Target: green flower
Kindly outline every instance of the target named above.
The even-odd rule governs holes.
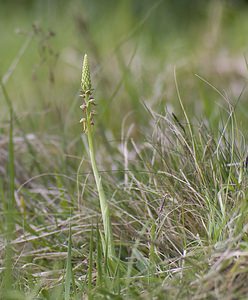
[[[83,62],[82,73],[82,77],[81,84],[82,90],[84,94],[90,94],[92,89],[91,86],[91,79],[89,66],[87,54],[85,54]]]

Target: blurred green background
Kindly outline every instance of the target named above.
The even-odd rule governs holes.
[[[0,59],[0,74],[12,103],[21,128],[15,127],[16,133],[32,134],[46,145],[51,141],[55,141],[65,154],[79,154],[81,128],[78,121],[81,117],[79,92],[82,60],[84,53],[88,54],[90,60],[96,99],[98,103],[97,135],[105,140],[120,140],[123,121],[128,114],[128,124],[134,124],[133,136],[138,140],[143,133],[151,129],[149,118],[145,105],[162,114],[168,109],[180,117],[182,113],[179,106],[175,88],[174,67],[176,70],[181,96],[193,121],[206,119],[217,128],[220,117],[219,111],[225,110],[226,104],[222,97],[211,87],[194,75],[198,74],[228,97],[231,103],[235,103],[240,98],[237,108],[238,119],[242,125],[247,116],[246,91],[241,94],[247,83],[247,70],[246,61],[248,45],[248,1],[188,1],[184,0],[170,1],[151,1],[115,0],[102,1],[24,0],[22,1],[0,1],[0,24],[1,36]],[[0,129],[2,134],[7,134],[9,114],[5,99],[1,94],[0,102],[1,106]]]

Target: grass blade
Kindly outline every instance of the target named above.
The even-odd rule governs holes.
[[[71,293],[72,277],[73,276],[72,271],[72,267],[71,258],[72,260],[71,253],[72,244],[71,235],[71,224],[69,229],[68,246],[67,259],[66,266],[65,283],[65,291],[64,300],[69,300],[72,298],[70,297]]]

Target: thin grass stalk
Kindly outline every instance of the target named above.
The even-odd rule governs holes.
[[[71,226],[70,224],[69,230],[68,245],[67,258],[66,265],[65,282],[65,287],[64,300],[69,300],[71,295],[71,287],[73,274],[72,273],[72,254],[71,252],[72,248],[71,231]]]
[[[8,292],[12,290],[13,285],[14,281],[13,274],[13,260],[14,252],[13,247],[11,243],[15,236],[15,224],[16,220],[15,199],[15,157],[13,135],[14,128],[13,115],[13,108],[6,90],[2,82],[0,81],[1,86],[3,91],[4,97],[9,104],[8,109],[9,107],[10,120],[9,133],[8,156],[8,191],[4,211],[6,223],[6,241],[7,243],[5,248],[4,269],[3,281],[0,287],[0,298],[2,299],[3,294]]]

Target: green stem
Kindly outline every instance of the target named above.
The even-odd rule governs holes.
[[[114,257],[115,255],[114,245],[113,238],[112,229],[110,220],[110,216],[109,207],[105,194],[102,183],[101,178],[99,174],[96,162],[94,149],[93,136],[91,121],[89,109],[87,107],[87,113],[86,111],[87,117],[86,121],[87,123],[87,134],[89,147],[89,151],[91,163],[95,180],[96,183],[99,196],[101,212],[102,214],[103,222],[105,237],[105,243],[107,243],[108,257]]]

